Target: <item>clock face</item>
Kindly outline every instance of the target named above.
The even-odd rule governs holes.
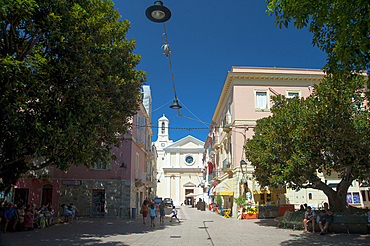
[[[163,143],[162,142],[161,147],[165,147],[165,144]]]
[[[190,156],[186,156],[185,161],[186,163],[190,165],[191,164],[193,164],[194,160],[192,156],[188,155]]]

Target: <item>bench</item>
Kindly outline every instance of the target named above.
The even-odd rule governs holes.
[[[285,211],[284,215],[280,217],[277,217],[273,220],[277,222],[278,226],[279,228],[281,224],[283,224],[284,228],[287,228],[288,222],[289,224],[294,213],[294,211],[288,210],[286,211]]]
[[[368,231],[368,218],[367,214],[353,214],[339,213],[335,213],[333,218],[333,222],[329,227],[329,231],[338,232],[355,233],[366,234]]]
[[[368,214],[340,213],[334,213],[333,219],[333,223],[329,225],[328,231],[338,233],[351,233],[368,234]],[[296,211],[296,212],[287,210],[283,216],[274,219],[277,223],[279,228],[282,224],[286,228],[291,228],[294,230],[298,229],[299,230],[304,228],[303,222],[304,218],[305,211]],[[315,225],[315,231],[319,232],[320,230],[318,221]],[[316,216],[320,215],[319,211],[315,211]],[[309,227],[312,231],[312,223],[309,223]]]

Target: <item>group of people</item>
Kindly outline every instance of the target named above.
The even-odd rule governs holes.
[[[313,233],[315,233],[315,224],[317,219],[319,224],[320,230],[321,230],[320,235],[323,235],[327,233],[327,230],[330,224],[332,223],[333,219],[333,213],[328,207],[328,203],[324,203],[324,209],[320,211],[318,219],[315,214],[315,213],[310,206],[307,206],[305,214],[304,223],[304,229],[305,227],[304,233],[308,233],[308,223],[312,222]]]
[[[26,206],[22,203],[15,204],[11,201],[6,207],[3,212],[3,216],[2,217],[4,221],[4,232],[11,231],[17,231],[32,230],[35,228],[41,229],[39,228],[47,227],[53,225],[53,219],[54,211],[50,203],[42,204],[40,208],[36,209],[36,204],[32,203]]]
[[[159,210],[160,218],[160,223],[164,223],[165,213],[165,206],[164,201],[160,201],[162,202],[157,206],[153,203],[147,200],[144,200],[144,201],[141,208],[141,212],[143,216],[143,224],[146,224],[146,220],[149,212],[149,214],[151,221],[151,227],[155,227],[155,219],[157,216]],[[180,224],[180,220],[177,217],[177,211],[175,207],[176,206],[172,206],[172,215],[170,221],[171,222],[172,222],[172,218],[175,218]]]
[[[77,209],[76,207],[72,202],[69,206],[65,204],[63,204],[61,205],[63,216],[64,214],[64,224],[67,224],[72,223],[73,220],[77,219]]]

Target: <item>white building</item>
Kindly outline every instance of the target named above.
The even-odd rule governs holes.
[[[202,171],[204,167],[202,161],[204,149],[204,143],[190,135],[175,142],[169,139],[169,120],[164,116],[158,119],[158,139],[154,144],[157,150],[157,193],[158,197],[167,198],[171,198],[176,206],[181,205],[186,200],[192,203],[196,199],[203,198],[203,189],[200,187],[203,182],[203,176]]]

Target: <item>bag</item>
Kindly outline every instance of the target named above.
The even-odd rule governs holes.
[[[41,228],[45,228],[46,224],[46,222],[44,218],[41,218],[40,223]]]
[[[142,214],[142,209],[140,209],[140,214]]]

